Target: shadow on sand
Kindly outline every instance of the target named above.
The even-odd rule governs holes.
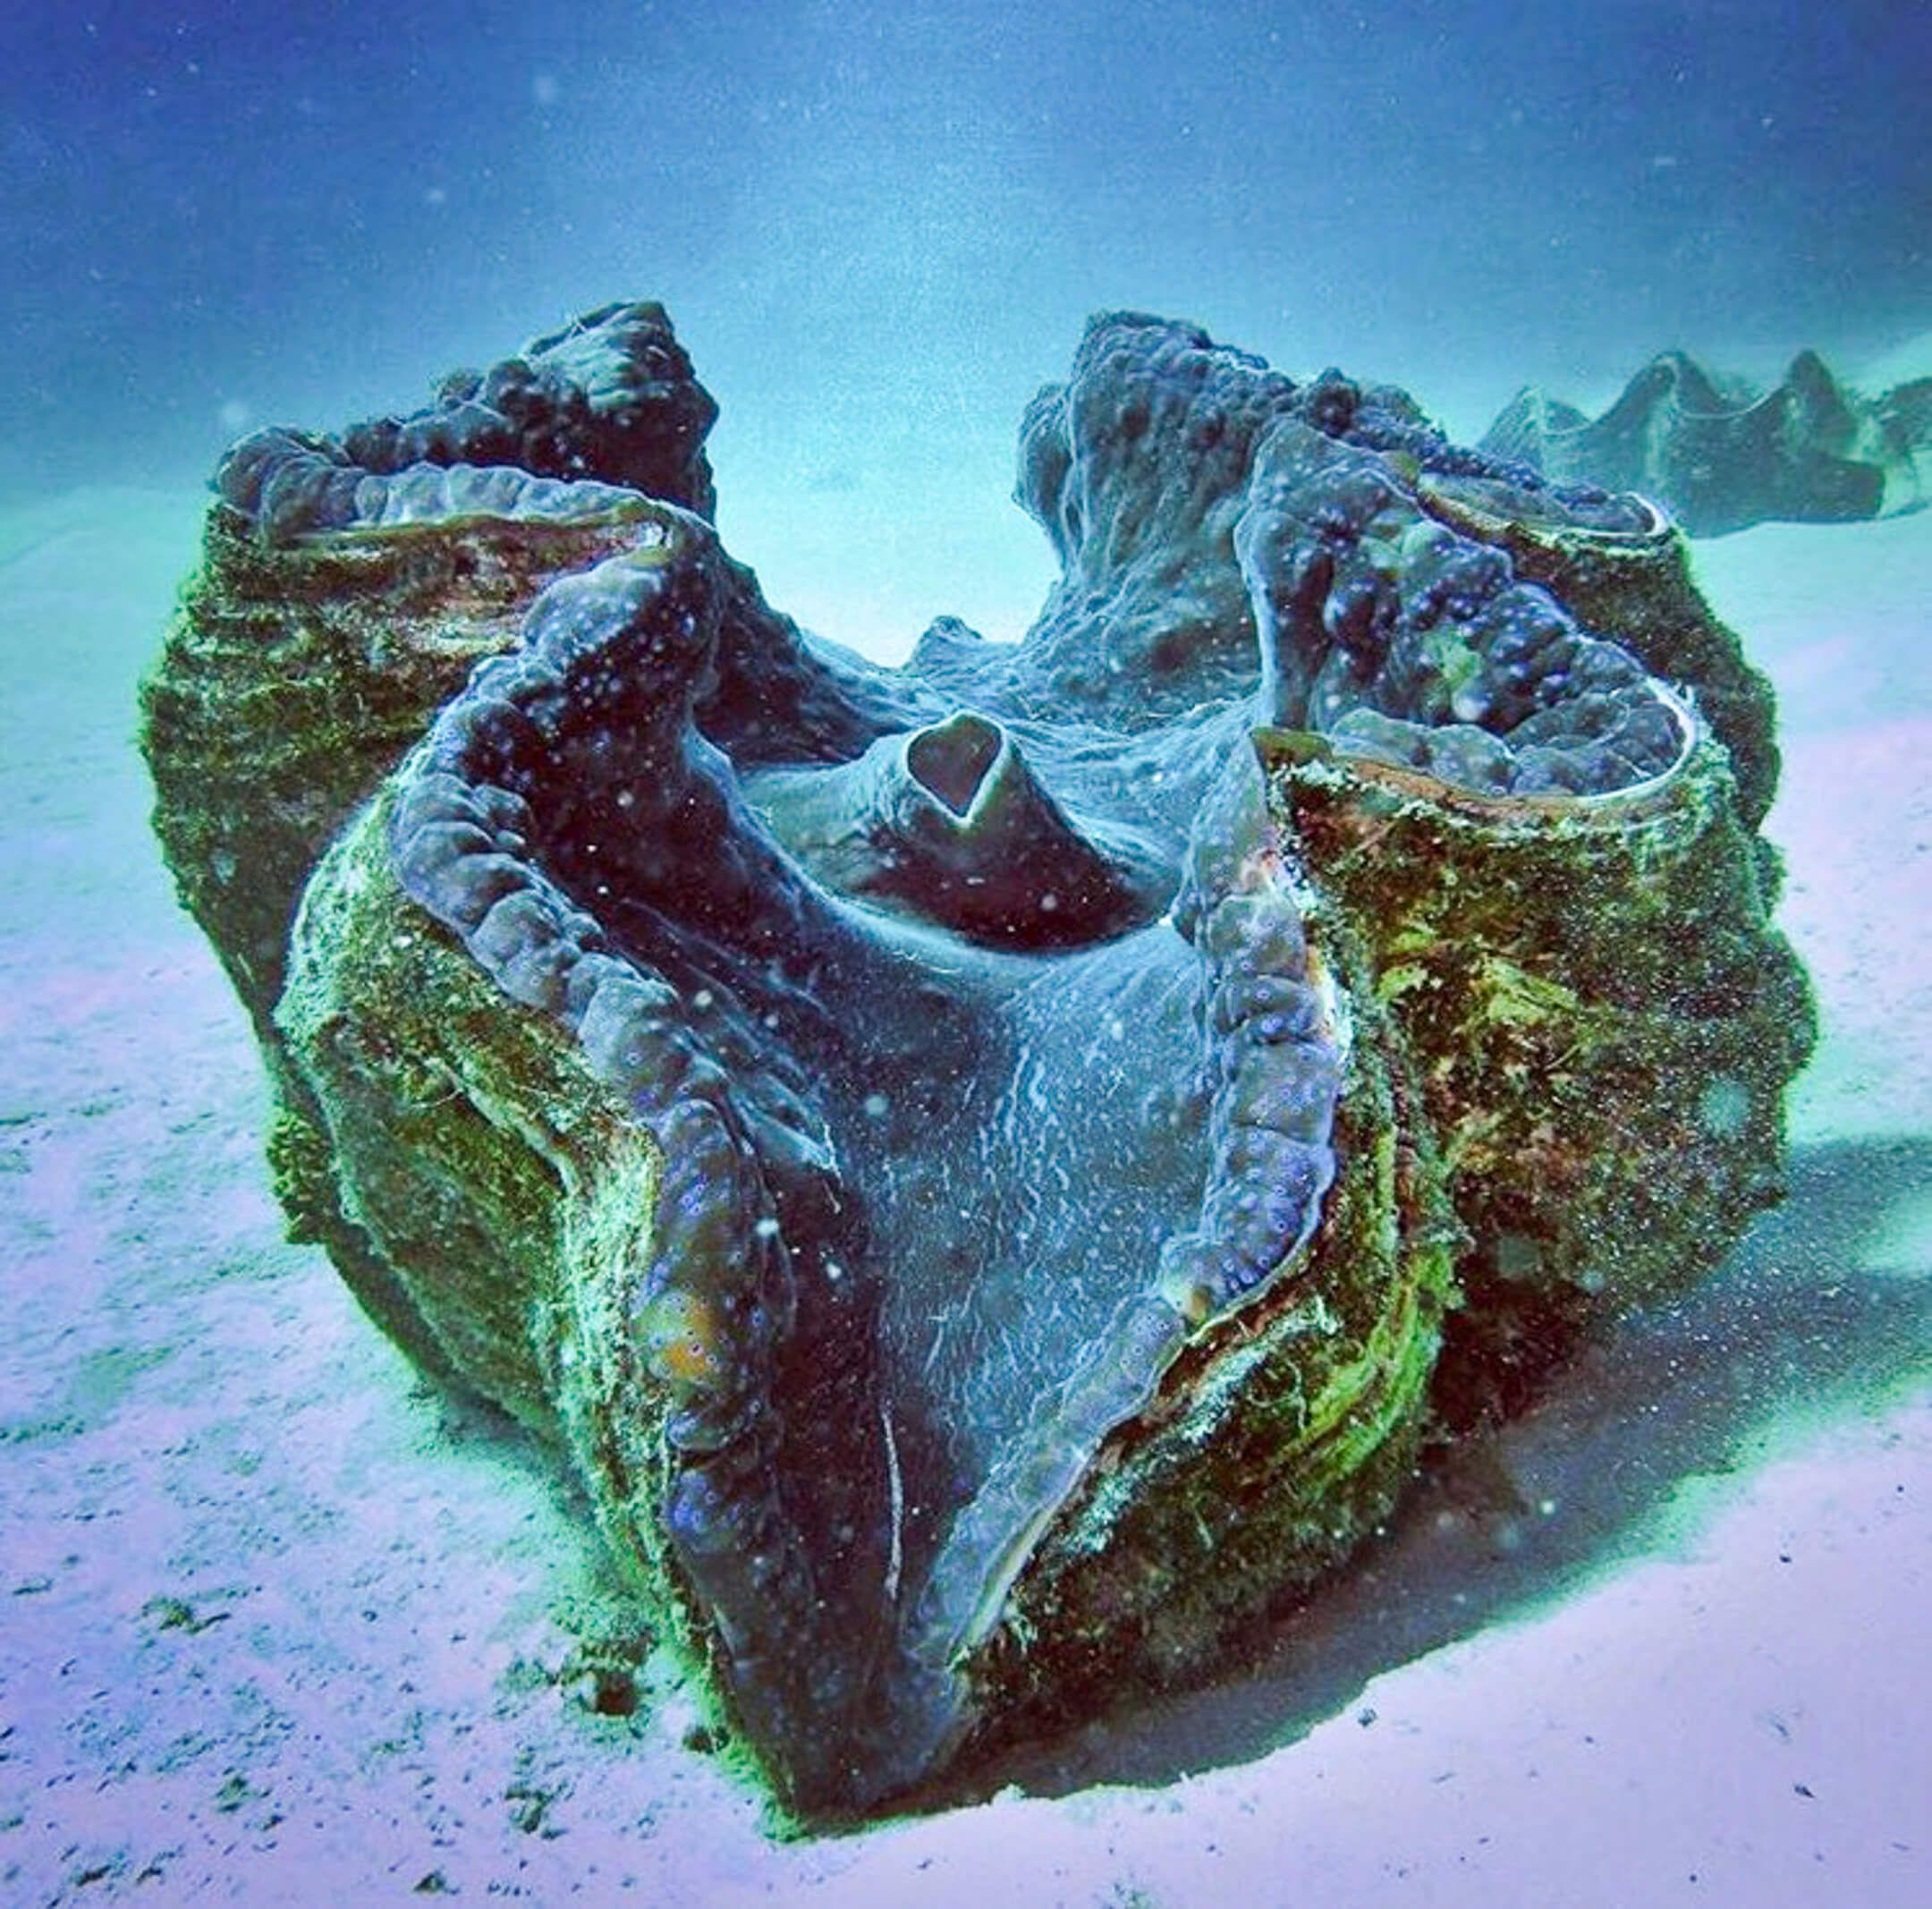
[[[1789,1200],[1758,1223],[1722,1272],[1681,1302],[1632,1318],[1561,1377],[1534,1411],[1501,1431],[1464,1445],[1430,1469],[1385,1537],[1296,1614],[1260,1634],[1239,1668],[1190,1692],[1129,1705],[1072,1735],[1014,1752],[977,1775],[973,1795],[1014,1782],[1035,1794],[1056,1795],[1097,1784],[1162,1785],[1193,1771],[1247,1761],[1296,1740],[1348,1707],[1377,1676],[1551,1601],[1596,1574],[1673,1540],[1672,1501],[1688,1481],[1746,1470],[1792,1447],[1807,1430],[1906,1395],[1932,1368],[1932,1286],[1923,1247],[1894,1237],[1908,1208],[1932,1188],[1932,1141],[1912,1138],[1801,1148],[1792,1158]]]

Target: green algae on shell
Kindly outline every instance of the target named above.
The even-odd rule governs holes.
[[[1455,1209],[1471,1238],[1458,1271],[1470,1301],[1453,1322],[1438,1402],[1458,1421],[1522,1400],[1593,1319],[1682,1290],[1714,1268],[1748,1219],[1782,1192],[1783,1093],[1816,1036],[1809,991],[1795,958],[1772,927],[1755,836],[1741,823],[1727,754],[1699,723],[1679,767],[1650,785],[1598,797],[1496,802],[1384,764],[1334,754],[1314,762],[1259,738],[1276,799],[1314,881],[1354,927],[1364,946],[1368,985],[1398,1022],[1414,1065]]]
[[[288,544],[266,544],[232,505],[216,503],[207,517],[201,566],[184,590],[160,657],[141,686],[142,747],[157,792],[156,826],[185,905],[205,930],[263,1033],[279,989],[289,929],[303,885],[326,846],[482,658],[512,646],[530,605],[551,578],[650,539],[662,507],[631,494],[586,520],[561,524],[490,516],[352,530]]]

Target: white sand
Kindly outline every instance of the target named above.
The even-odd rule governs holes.
[[[1240,1679],[1048,1747],[1016,1772],[1036,1791],[835,1842],[776,1845],[716,1760],[684,1748],[678,1693],[657,1686],[638,1719],[598,1718],[550,1684],[604,1569],[564,1489],[527,1448],[432,1396],[360,1317],[318,1252],[283,1245],[259,1158],[260,1082],[240,1012],[158,870],[130,739],[133,685],[192,550],[198,499],[96,491],[0,524],[0,629],[10,683],[0,767],[0,1282],[9,1328],[0,1357],[0,1899],[364,1903],[400,1900],[428,1877],[471,1899],[877,1904],[1902,1904],[1932,1901],[1931,1404],[1923,1382],[1932,1340],[1932,1021],[1926,988],[1932,748],[1932,517],[1830,530],[1761,529],[1701,549],[1702,575],[1785,695],[1788,776],[1773,830],[1791,853],[1788,921],[1819,981],[1828,1038],[1796,1101],[1793,1192],[1717,1282],[1674,1314],[1635,1322],[1533,1417],[1419,1502],[1385,1547]]]

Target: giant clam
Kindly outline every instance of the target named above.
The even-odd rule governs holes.
[[[278,1097],[270,1156],[296,1234],[323,1242],[374,1318],[431,1371],[494,1400],[559,1450],[711,1701],[788,1804],[810,1816],[868,1811],[1124,1688],[1188,1674],[1341,1560],[1399,1497],[1424,1438],[1516,1404],[1596,1321],[1707,1271],[1778,1184],[1782,1094],[1811,1039],[1804,980],[1769,921],[1776,859],[1756,834],[1776,777],[1768,691],[1689,582],[1681,538],[1641,499],[1572,488],[1446,442],[1404,393],[1328,374],[1302,385],[1182,324],[1106,314],[1023,421],[1019,498],[1052,539],[1063,575],[1024,640],[997,644],[944,619],[892,670],[798,630],[718,544],[702,440],[714,410],[656,306],[594,312],[487,372],[446,379],[428,410],[343,434],[258,433],[223,462],[203,557],[143,698],[159,834],[182,890],[254,1015]]]

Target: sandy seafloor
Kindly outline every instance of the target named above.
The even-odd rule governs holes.
[[[990,1801],[835,1840],[777,1843],[722,1761],[687,1744],[691,1712],[655,1667],[634,1718],[597,1716],[564,1675],[580,1631],[615,1624],[605,1569],[568,1491],[525,1444],[428,1390],[362,1317],[318,1251],[284,1244],[259,1152],[263,1083],[240,1010],[170,889],[146,829],[147,784],[131,746],[133,690],[193,552],[200,498],[96,489],[0,520],[0,638],[7,661],[0,808],[0,1902],[380,1902],[446,1891],[474,1900],[968,1905],[1903,1903],[1932,1902],[1932,516],[1847,527],[1766,527],[1698,548],[1705,583],[1782,691],[1786,776],[1771,828],[1791,862],[1784,918],[1817,977],[1826,1036],[1792,1103],[1792,1197],[1690,1303],[1633,1323],[1525,1422],[1431,1488],[1360,1569],[1228,1682],[1041,1748]]]

